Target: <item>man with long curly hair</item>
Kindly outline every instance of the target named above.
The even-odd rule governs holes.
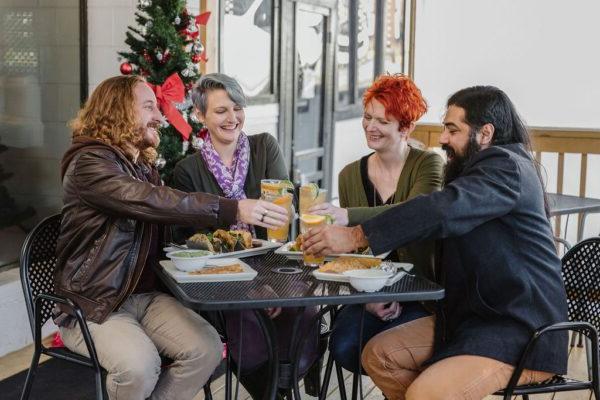
[[[142,78],[137,76],[118,76],[106,80],[97,87],[72,123],[73,143],[64,156],[62,164],[63,200],[61,231],[57,246],[58,263],[55,278],[56,292],[72,300],[84,310],[100,363],[108,372],[106,386],[110,399],[192,399],[199,391],[220,362],[222,347],[218,334],[208,322],[170,296],[160,291],[153,267],[156,262],[163,236],[163,224],[193,225],[198,226],[230,225],[240,220],[248,224],[276,228],[287,222],[287,210],[269,203],[257,200],[233,200],[202,193],[186,193],[162,186],[157,170],[153,166],[159,141],[158,128],[162,120],[154,93]],[[64,344],[73,351],[87,356],[87,350],[80,329],[75,325],[71,309],[60,308],[55,311],[55,322],[59,325]],[[172,364],[161,372],[161,354],[172,359]]]

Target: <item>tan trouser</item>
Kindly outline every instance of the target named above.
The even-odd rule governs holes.
[[[107,389],[110,400],[153,399],[166,399],[191,400],[201,389],[221,360],[222,346],[219,336],[214,328],[200,316],[185,307],[172,297],[162,293],[132,294],[117,312],[112,313],[102,324],[88,322],[89,330],[94,341],[100,364],[107,370]],[[68,349],[87,356],[84,340],[79,328],[61,328],[62,338]],[[170,366],[161,371],[160,353],[174,360]]]
[[[514,369],[511,365],[489,358],[479,356],[465,355],[450,357],[423,368],[421,364],[432,356],[434,329],[434,316],[418,319],[380,333],[368,342],[362,354],[362,365],[374,382],[390,400],[438,400],[481,399],[506,386]],[[518,384],[524,384],[543,381],[553,376],[552,373],[524,370]]]

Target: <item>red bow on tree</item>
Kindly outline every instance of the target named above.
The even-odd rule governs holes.
[[[177,73],[174,73],[166,79],[162,85],[155,85],[147,83],[150,88],[152,89],[156,96],[159,107],[165,117],[180,133],[185,140],[188,140],[191,132],[192,128],[185,120],[181,114],[173,104],[173,102],[183,102],[185,98],[185,87],[180,77]]]

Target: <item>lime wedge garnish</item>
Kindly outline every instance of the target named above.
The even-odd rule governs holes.
[[[281,187],[287,190],[288,191],[294,191],[295,189],[294,184],[289,180],[281,180]]]

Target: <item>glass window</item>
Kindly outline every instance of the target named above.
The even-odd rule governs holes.
[[[384,72],[395,73],[402,73],[404,61],[404,32],[405,6],[406,0],[387,0],[386,5],[384,39]]]
[[[44,217],[60,211],[62,204],[62,192],[60,172],[60,159],[70,143],[71,135],[66,123],[78,112],[80,99],[79,6],[79,0],[66,0],[39,7],[37,2],[2,2],[0,6],[0,267],[15,262],[27,231]]]
[[[343,0],[338,3],[338,18],[337,53],[337,66],[336,70],[337,76],[337,98],[339,104],[346,105],[350,103],[350,78],[349,74],[350,60],[350,48],[351,44],[349,10],[349,0]]]
[[[376,36],[375,34],[376,20],[375,0],[360,0],[358,5],[357,26],[357,75],[358,95],[360,100],[365,89],[371,85],[374,79]]]
[[[222,28],[222,71],[238,80],[248,98],[253,97],[272,94],[272,79],[273,73],[272,69],[273,15],[273,0],[226,0],[224,4],[224,16]]]

